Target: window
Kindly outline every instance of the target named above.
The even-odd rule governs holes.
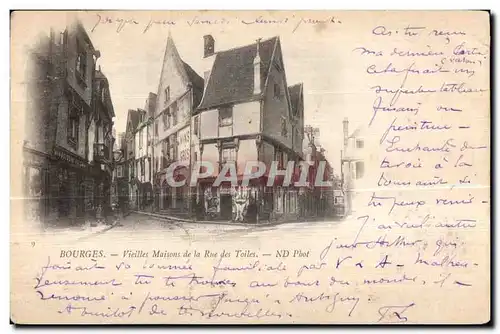
[[[170,123],[169,114],[165,112],[162,116],[163,120],[164,130],[168,129],[170,127]]]
[[[123,177],[122,166],[118,165],[120,166],[117,166],[117,176],[118,178],[122,178]]]
[[[284,190],[282,187],[278,187],[276,190],[278,190],[275,192],[276,200],[276,212],[279,213],[283,213]]]
[[[360,149],[364,148],[364,141],[361,139],[357,139],[356,142],[356,148]]]
[[[175,161],[176,159],[176,135],[174,134],[169,137],[169,145],[168,143],[169,151],[169,160],[171,161]]]
[[[178,103],[174,102],[171,107],[170,110],[171,110],[172,122],[172,126],[175,126],[177,124],[177,120],[178,112],[177,104]]]
[[[175,159],[175,147],[172,145],[169,146],[168,159],[170,161],[174,161]]]
[[[283,137],[287,137],[288,133],[286,118],[284,117],[282,117],[281,120],[281,133]]]
[[[235,163],[236,161],[236,152],[235,148],[226,148],[222,150],[222,157],[221,162],[222,164],[231,163]]]
[[[356,170],[356,179],[361,179],[364,175],[364,162],[362,161],[358,161],[355,166]]]
[[[284,168],[285,162],[285,157],[284,152],[277,150],[275,156],[275,160],[276,160],[278,164],[278,168],[280,169]]]
[[[166,156],[168,152],[168,142],[167,140],[163,140],[161,143],[162,151],[163,155],[165,155]]]
[[[104,104],[106,97],[106,88],[104,87],[101,92],[101,99]]]
[[[155,136],[158,136],[158,121],[156,121],[155,124]]]
[[[167,87],[164,92],[165,94],[164,104],[167,105],[170,100],[170,87]]]
[[[274,86],[274,98],[277,99],[281,99],[281,89],[280,85],[275,83]]]
[[[79,41],[77,41],[77,52],[76,65],[76,69],[77,73],[82,81],[85,81],[86,76],[87,64],[87,56],[85,51],[83,47]]]
[[[78,145],[79,125],[79,120],[78,111],[75,109],[70,107],[70,111],[68,123],[68,143],[75,149],[77,149]]]
[[[140,130],[138,134],[139,138],[139,148],[141,149],[143,146],[143,130]]]
[[[199,119],[199,115],[198,115],[194,117],[194,123],[193,128],[194,126],[193,132],[194,130],[194,135],[198,136],[199,134],[199,128],[200,124]]]
[[[233,111],[232,107],[226,107],[224,108],[220,108],[219,111],[219,126],[228,126],[232,125],[233,117]]]
[[[143,159],[140,160],[141,172],[141,176],[144,176],[145,174],[145,160]]]
[[[135,164],[134,162],[130,162],[130,166],[129,170],[130,172],[130,176],[132,179],[135,175]]]
[[[289,207],[290,209],[290,213],[297,213],[298,204],[297,203],[297,192],[294,191],[289,193],[290,203]]]
[[[161,142],[161,156],[160,160],[161,168],[163,169],[167,167],[168,161],[167,157],[168,155],[168,139],[166,139]]]

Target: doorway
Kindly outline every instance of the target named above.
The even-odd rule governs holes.
[[[221,194],[220,197],[220,202],[221,218],[225,220],[232,220],[232,196],[229,194]]]

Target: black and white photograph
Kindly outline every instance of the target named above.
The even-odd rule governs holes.
[[[81,11],[14,11],[11,16],[11,127],[18,129],[11,136],[11,257],[21,263],[11,271],[11,320],[20,324],[173,324],[466,324],[483,324],[490,321],[490,19],[488,11],[136,11]]]

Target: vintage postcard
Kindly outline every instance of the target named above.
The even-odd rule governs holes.
[[[15,11],[11,17],[11,320],[17,324],[488,324],[491,318],[490,241],[490,13],[484,11],[191,11]]]

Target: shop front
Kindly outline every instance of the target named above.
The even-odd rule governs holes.
[[[129,209],[132,210],[139,210],[139,198],[140,200],[139,189],[141,184],[139,180],[135,177],[130,181],[129,186]]]
[[[189,213],[191,202],[191,193],[189,183],[189,168],[182,166],[174,170],[172,174],[167,174],[167,169],[165,169],[159,173],[159,181],[161,185],[159,188],[159,197],[158,202],[160,211],[173,211],[183,213]],[[184,182],[184,185],[178,186],[173,185],[169,180],[172,180],[176,182]]]
[[[151,183],[149,182],[143,182],[145,183],[141,183],[139,187],[140,191],[140,200],[139,204],[140,210],[152,210],[153,200],[154,200],[153,195],[153,187]]]
[[[24,219],[29,222],[44,223],[48,217],[49,209],[49,200],[48,196],[49,192],[48,167],[48,160],[47,156],[39,152],[25,148],[24,150],[23,171],[23,187],[22,191],[23,205]]]
[[[218,186],[214,188],[212,180],[204,180],[205,182],[200,183],[199,189],[200,193],[197,197],[197,204],[202,206],[203,218],[209,220],[217,220],[239,222],[254,223],[258,221],[258,202],[260,197],[261,189],[258,185],[241,186],[241,184],[234,186],[229,183],[223,182]]]
[[[89,171],[87,162],[82,158],[62,148],[56,147],[54,155],[49,164],[49,183],[49,219],[58,224],[66,225],[78,224],[84,221],[86,211],[87,179],[86,177]]]

